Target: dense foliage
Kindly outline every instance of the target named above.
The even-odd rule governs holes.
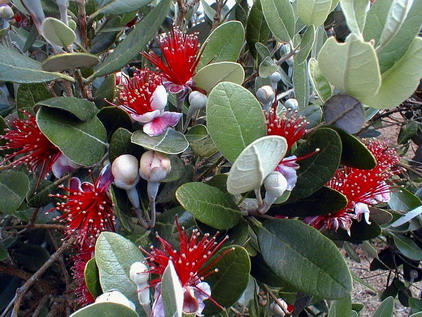
[[[370,270],[390,270],[388,284],[380,295],[382,304],[374,316],[393,316],[395,300],[418,317],[422,309],[422,299],[414,291],[416,282],[422,280],[422,193],[419,189],[422,173],[422,94],[417,90],[422,72],[422,0],[257,0],[250,2],[163,0],[18,0],[0,2],[0,33],[0,316],[240,316],[358,316],[364,305],[352,302],[353,282],[375,289],[350,271],[345,257],[358,260],[357,247],[373,259]],[[381,139],[381,128],[399,126],[400,132]]]

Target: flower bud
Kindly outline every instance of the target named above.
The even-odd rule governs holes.
[[[142,262],[136,262],[131,265],[130,270],[130,279],[138,286],[145,287],[147,283],[149,278],[148,267]]]
[[[283,299],[279,298],[278,300],[281,305],[284,308],[282,309],[276,302],[272,302],[269,307],[271,312],[272,312],[272,316],[280,317],[284,317],[285,315],[285,311],[288,311],[288,306],[286,302]]]
[[[13,18],[14,17],[14,13],[12,9],[7,5],[4,5],[0,7],[0,18],[5,20],[9,20]]]
[[[114,177],[114,182],[116,186],[122,189],[129,189],[134,188],[137,184],[140,178],[138,172],[138,160],[133,155],[127,154],[123,154],[125,155],[121,155],[114,160],[112,164],[112,173]]]
[[[264,111],[269,111],[269,109],[273,102],[275,98],[275,94],[274,90],[271,86],[267,85],[261,87],[257,90],[256,95],[257,99],[263,104]]]
[[[279,172],[275,171],[273,171],[265,178],[264,182],[264,186],[267,194],[269,194],[272,196],[277,198],[283,195],[283,194],[286,190],[288,185],[286,178]]]
[[[144,179],[150,182],[159,182],[167,176],[171,169],[171,164],[170,159],[168,155],[160,152],[152,151],[146,151],[141,157],[140,162],[139,175]]]
[[[281,79],[282,78],[280,73],[276,72],[275,72],[270,76],[272,88],[275,90],[277,89],[277,85],[278,83]]]
[[[294,110],[298,109],[298,101],[296,100],[297,99],[291,98],[287,100],[286,99],[285,106],[288,109]]]
[[[195,109],[202,109],[206,106],[208,98],[207,97],[207,96],[198,91],[194,91],[189,94],[189,101],[190,107],[194,108]]]
[[[96,298],[95,303],[98,303],[109,302],[123,305],[127,307],[128,307],[134,311],[136,311],[136,308],[133,302],[131,301],[124,295],[121,292],[114,290],[104,293]]]

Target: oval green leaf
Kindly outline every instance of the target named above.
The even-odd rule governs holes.
[[[266,127],[265,118],[260,104],[252,94],[251,92],[239,85],[231,83],[219,83],[211,92],[209,96],[206,112],[209,133],[213,141],[219,150],[227,160],[233,163],[242,150],[249,144],[259,138],[266,135]]]
[[[332,0],[297,0],[297,6],[298,14],[301,20],[307,25],[313,25],[317,27],[323,24],[327,17],[331,9]]]
[[[123,294],[138,307],[139,303],[137,296],[137,290],[136,286],[130,279],[129,273],[131,265],[136,262],[143,261],[144,257],[139,248],[130,241],[116,233],[110,232],[102,232],[97,240],[95,248],[95,259],[98,269],[101,286],[104,292],[112,290],[117,290]]]
[[[315,92],[321,100],[323,102],[324,102],[329,99],[332,95],[332,89],[330,84],[327,79],[323,76],[319,68],[318,62],[315,58],[311,58],[309,61],[308,66],[310,77],[312,81],[314,90]]]
[[[407,237],[402,235],[396,234],[397,235],[393,235],[394,243],[395,245],[404,256],[413,260],[418,261],[422,261],[422,249],[411,239]]]
[[[84,99],[73,97],[54,97],[37,103],[38,106],[46,106],[44,107],[59,109],[67,111],[71,113],[75,116],[82,121],[86,121],[93,118],[97,114],[98,110],[95,105],[95,104]]]
[[[0,174],[0,213],[11,214],[17,210],[23,201],[29,189],[29,180],[27,175],[21,172],[13,171],[7,171]]]
[[[91,317],[95,316],[108,317],[114,317],[118,316],[125,317],[140,317],[137,313],[128,307],[124,305],[119,304],[110,302],[105,302],[101,303],[95,303],[87,306],[77,311],[70,315],[70,317]]]
[[[42,83],[37,83],[33,84],[20,84],[17,91],[16,105],[18,110],[26,110],[30,112],[30,113],[34,113],[33,108],[35,104],[41,101],[48,99],[52,97],[51,93],[47,90],[46,85]],[[19,116],[19,111],[18,114]]]
[[[240,212],[233,200],[232,196],[216,188],[203,183],[195,182],[187,183],[179,187],[176,192],[176,197],[180,204],[197,219],[202,222],[219,230],[229,229],[237,224],[240,218]]]
[[[318,59],[319,68],[322,74],[338,89],[357,98],[373,96],[377,93],[381,83],[381,77],[377,58],[375,50],[371,44],[364,42],[356,35],[352,33],[347,38],[345,43],[338,43],[334,37],[329,38],[325,43],[319,52]]]
[[[230,61],[234,62],[238,59],[245,37],[245,31],[243,25],[238,21],[228,21],[217,27],[208,37],[203,44],[204,47],[198,67],[199,70],[210,63],[225,61]]]
[[[55,18],[51,17],[48,17],[43,20],[41,28],[44,36],[49,43],[57,45],[62,47],[66,47],[72,44],[76,39],[76,35],[74,31],[63,22]]]
[[[74,82],[74,78],[60,73],[43,71],[40,63],[35,60],[20,54],[16,51],[0,44],[0,81],[8,81],[18,83],[37,83],[46,82],[58,79],[63,79]]]
[[[123,15],[123,14],[135,11],[151,2],[151,0],[109,0],[105,1],[96,1],[101,4],[97,11],[91,14],[89,18],[92,19],[99,14],[112,15]]]
[[[137,145],[141,146],[150,150],[158,151],[163,153],[172,154],[178,154],[184,152],[188,148],[189,144],[185,136],[181,133],[170,128],[169,127],[164,134],[157,136],[152,137],[146,134],[139,130],[134,132],[131,137],[131,142]]]
[[[282,219],[264,223],[262,227],[258,228],[257,235],[261,253],[265,261],[278,276],[300,291],[318,298],[333,299],[337,299],[349,296],[352,289],[352,281],[350,273],[342,255],[340,253],[334,243],[313,228],[297,220],[288,220]]]
[[[419,84],[420,78],[422,71],[422,38],[416,38],[411,45],[407,53],[392,67],[382,75],[382,84],[376,95],[370,97],[360,98],[362,102],[374,108],[383,109],[387,109],[395,107],[399,105],[413,94]]]
[[[296,57],[296,61],[300,64],[306,61],[307,58],[309,54],[312,49],[315,39],[315,35],[316,35],[315,31],[315,27],[312,25],[306,29],[305,33],[304,33],[300,43],[299,52]]]
[[[260,188],[264,180],[275,168],[285,155],[287,150],[287,143],[285,138],[278,136],[265,136],[249,144],[240,154],[234,163],[230,170],[227,181],[227,191],[232,194],[239,194]]]
[[[184,300],[184,291],[181,284],[178,276],[173,265],[172,261],[168,261],[168,264],[162,276],[161,290],[161,294],[163,303],[164,316],[182,317],[183,304]]]
[[[340,2],[343,13],[346,19],[347,25],[351,32],[356,34],[362,38],[362,35],[365,24],[367,14],[366,14],[370,3],[366,0],[355,0],[351,1],[347,0],[341,0]]]
[[[254,58],[257,59],[257,51],[255,47],[255,43],[266,43],[270,37],[271,33],[265,20],[262,10],[261,2],[258,0],[254,2],[254,4],[250,10],[247,22],[246,31],[246,38],[248,45],[249,50]]]
[[[390,296],[385,299],[378,308],[373,317],[392,317],[393,315],[394,302],[394,298]]]
[[[84,274],[85,283],[89,291],[93,298],[97,297],[103,293],[102,290],[99,279],[99,273],[97,265],[95,261],[95,258],[91,258],[85,265]]]
[[[64,54],[59,54],[51,56],[44,61],[41,66],[43,70],[53,72],[58,72],[68,70],[73,70],[77,68],[87,68],[92,67],[98,64],[100,60],[97,56],[91,54],[85,53],[62,53]]]
[[[289,0],[261,0],[262,10],[266,21],[269,28],[274,36],[278,40],[282,42],[290,42],[293,37],[295,33],[295,28],[296,20],[293,8]]]
[[[211,294],[213,299],[223,307],[229,307],[235,303],[242,294],[248,284],[251,265],[249,255],[245,248],[238,246],[229,246],[220,250],[210,261],[219,257],[230,248],[234,249],[226,254],[214,265],[210,269],[210,271],[218,268],[218,271],[208,276],[205,280],[211,287]],[[214,315],[221,310],[209,301],[206,301],[206,307],[203,313],[207,316]]]
[[[293,77],[294,93],[300,109],[304,109],[309,104],[310,91],[309,76],[308,67],[307,63],[299,63],[297,59],[299,56],[295,56],[294,60],[293,69]]]
[[[243,83],[245,74],[243,68],[240,64],[232,62],[219,62],[217,63],[213,63],[206,66],[199,70],[193,78],[196,85],[201,88],[208,92],[210,92],[218,83],[225,82],[230,82],[235,83],[239,85]]]
[[[106,132],[104,127],[97,117],[94,117],[89,120],[82,122],[67,115],[59,110],[43,107],[38,112],[36,118],[39,128],[46,137],[61,150],[63,154],[76,163],[86,166],[90,166],[100,161],[106,152],[108,146],[105,142],[106,136]]]

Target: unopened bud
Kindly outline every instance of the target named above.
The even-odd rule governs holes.
[[[289,99],[285,101],[287,102],[284,103],[286,108],[289,109],[294,110],[298,109],[298,101],[296,99],[292,98]]]
[[[118,291],[114,290],[113,290],[100,295],[95,301],[95,303],[98,303],[109,302],[123,305],[127,307],[128,307],[134,311],[136,311],[136,308],[133,302],[131,301],[124,295]]]
[[[288,184],[286,179],[281,173],[277,171],[273,171],[265,178],[264,182],[264,186],[267,194],[269,194],[277,198],[283,195],[287,188]]]
[[[14,13],[12,9],[7,5],[4,5],[0,7],[0,18],[5,20],[9,20],[13,18],[14,17]]]
[[[275,71],[272,75],[271,73],[270,80],[271,78],[272,87],[275,91],[276,90],[278,82],[282,79],[280,78],[282,78],[280,73],[276,72]]]
[[[138,166],[139,166],[137,158],[132,155],[128,154],[123,154],[118,157],[113,161],[112,166],[112,173],[114,177],[114,182],[116,186],[122,189],[129,189],[134,188],[137,184],[140,178],[138,172]]]
[[[207,96],[198,91],[192,91],[189,95],[189,101],[190,107],[192,107],[195,109],[202,109],[206,106],[208,98],[207,97]]]
[[[281,305],[282,307],[282,309],[278,303],[274,302],[271,303],[269,308],[272,313],[272,316],[279,317],[284,317],[286,312],[288,311],[288,306],[286,302],[283,299],[279,298],[278,301]]]
[[[141,287],[145,287],[147,283],[149,278],[148,267],[142,262],[136,262],[131,265],[130,270],[130,278],[136,285]]]
[[[274,90],[271,86],[267,85],[260,87],[256,92],[256,96],[258,100],[262,103],[264,110],[265,111],[269,111],[269,109],[273,102],[275,98],[275,94]]]
[[[141,157],[140,163],[139,174],[142,178],[150,182],[159,182],[167,176],[171,169],[171,164],[170,159],[168,155],[160,152],[152,151],[146,151]]]

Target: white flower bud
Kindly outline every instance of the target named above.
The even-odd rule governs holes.
[[[285,316],[285,312],[282,310],[288,311],[288,306],[286,302],[282,299],[280,298],[278,299],[281,304],[283,308],[283,310],[276,302],[272,302],[269,307],[271,312],[272,312],[272,316],[277,317],[283,317]]]
[[[114,182],[116,186],[122,189],[129,189],[134,188],[137,184],[140,178],[138,172],[138,160],[133,155],[127,154],[123,154],[125,155],[121,155],[114,160],[112,164],[112,173],[114,177]]]
[[[5,5],[0,7],[0,18],[5,20],[9,20],[13,18],[14,17],[14,13],[13,10],[7,5]]]
[[[284,103],[286,108],[288,109],[295,110],[298,108],[298,101],[296,99],[292,98],[289,99],[285,101],[287,102]]]
[[[166,154],[154,151],[146,151],[141,157],[140,162],[139,175],[144,179],[150,182],[159,182],[167,176],[171,169],[171,164],[169,156]]]
[[[130,279],[138,286],[142,287],[146,287],[149,277],[149,273],[145,273],[148,271],[148,267],[142,262],[136,262],[131,265],[130,270]]]
[[[261,87],[257,90],[256,95],[257,99],[261,102],[265,111],[269,111],[269,109],[273,102],[275,98],[275,94],[274,90],[271,86],[267,85]]]
[[[206,106],[208,98],[207,97],[207,96],[198,91],[192,91],[189,95],[189,101],[190,107],[191,107],[195,109],[202,109]]]
[[[127,307],[128,307],[134,311],[136,311],[136,308],[133,302],[131,301],[124,295],[121,292],[114,290],[104,293],[96,298],[95,303],[98,303],[109,302],[123,305]]]
[[[273,171],[265,178],[264,182],[264,186],[267,194],[269,194],[272,196],[277,198],[283,195],[283,194],[286,190],[288,185],[286,178],[279,172],[275,171]]]

